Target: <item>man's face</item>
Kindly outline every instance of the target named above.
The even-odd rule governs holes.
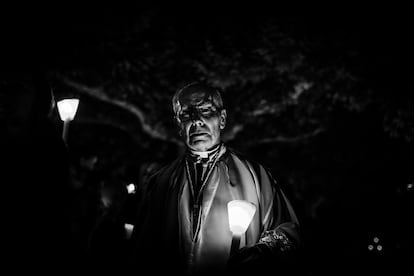
[[[224,129],[226,121],[226,110],[218,110],[206,93],[199,92],[180,98],[180,105],[181,109],[179,110],[176,118],[179,126],[181,136],[182,136],[187,146],[194,151],[206,151],[212,148],[220,142],[220,138],[221,130]]]

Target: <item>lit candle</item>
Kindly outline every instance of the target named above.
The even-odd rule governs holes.
[[[228,203],[228,214],[230,231],[233,233],[231,249],[231,254],[239,248],[241,235],[243,235],[249,226],[254,215],[256,210],[256,206],[252,203],[244,200],[233,200]]]
[[[134,226],[134,225],[126,223],[125,222],[124,227],[125,231],[126,239],[130,239],[131,237]]]

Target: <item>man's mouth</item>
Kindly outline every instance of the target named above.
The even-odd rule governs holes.
[[[208,133],[206,132],[194,132],[196,133],[191,133],[190,136],[191,138],[195,137],[208,135]]]

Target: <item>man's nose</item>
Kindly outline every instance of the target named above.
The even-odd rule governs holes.
[[[202,126],[205,124],[200,120],[193,120],[192,123],[193,125],[198,126]]]
[[[202,118],[198,112],[193,112],[191,115],[192,124],[194,125],[201,126],[205,123],[203,121]]]

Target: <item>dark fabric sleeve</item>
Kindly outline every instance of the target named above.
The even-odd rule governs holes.
[[[258,194],[259,200],[259,214],[261,222],[261,235],[256,245],[243,247],[230,256],[227,265],[227,271],[228,275],[257,275],[277,272],[282,275],[297,275],[297,263],[299,259],[299,246],[300,240],[298,220],[291,204],[268,170],[264,169],[261,165],[256,165],[247,163],[251,170]]]
[[[255,169],[258,174],[258,181],[259,179],[262,194],[264,193],[271,194],[270,200],[266,199],[266,195],[262,195],[263,231],[258,243],[263,247],[264,246],[274,254],[279,255],[293,253],[299,246],[300,242],[299,223],[293,207],[291,203],[273,177],[272,176],[270,171],[259,165]]]

